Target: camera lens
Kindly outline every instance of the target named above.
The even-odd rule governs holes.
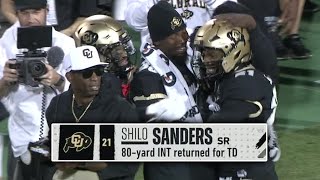
[[[29,70],[32,77],[39,77],[47,73],[47,69],[45,65],[42,61],[31,61],[33,62],[29,62],[28,67],[29,65]]]

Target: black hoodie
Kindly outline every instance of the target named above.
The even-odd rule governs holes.
[[[80,120],[79,123],[133,123],[138,122],[138,116],[135,110],[126,100],[116,93],[105,87],[102,85],[99,93],[94,99],[91,105],[87,111],[84,115]],[[46,112],[46,116],[49,128],[49,130],[52,123],[76,123],[75,119],[72,113],[72,99],[73,93],[71,89],[53,98]],[[104,169],[98,172],[100,179],[112,179],[122,177],[132,177],[134,180],[134,176],[138,169],[140,163],[108,163],[108,166]],[[86,107],[77,107],[75,104],[74,108],[75,114],[79,117],[82,113]],[[54,169],[54,164],[50,166]],[[50,138],[50,130],[49,132],[49,140]]]

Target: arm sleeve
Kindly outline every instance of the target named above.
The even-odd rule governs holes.
[[[258,110],[257,106],[252,103],[241,100],[232,100],[232,99],[224,102],[221,106],[221,110],[218,112],[213,114],[209,117],[208,122],[217,123],[239,123],[246,122],[249,117],[249,113],[250,114],[257,112]]]
[[[150,8],[155,4],[155,0],[128,0],[128,3],[127,8],[125,12],[125,19],[127,24],[132,28],[137,31],[141,31],[148,28],[147,25],[147,15]]]
[[[132,82],[131,83],[131,87],[130,91],[129,96],[130,101],[134,103],[136,107],[137,112],[138,110],[139,118],[144,122],[150,118],[150,117],[146,116],[145,113],[147,106],[148,106],[165,98],[166,96],[166,92],[163,85],[162,80],[159,74],[153,73],[147,70],[145,70],[136,74]]]

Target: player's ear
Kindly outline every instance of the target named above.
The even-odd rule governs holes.
[[[70,72],[66,73],[66,77],[69,82],[71,82],[73,78],[72,74],[73,73]]]
[[[158,40],[157,42],[153,42],[153,44],[157,47],[158,47],[160,43],[159,42]]]

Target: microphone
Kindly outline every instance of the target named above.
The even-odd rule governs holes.
[[[64,58],[64,52],[61,48],[57,46],[54,46],[50,48],[47,53],[47,60],[49,64],[50,65],[54,68],[58,67],[62,62]]]

